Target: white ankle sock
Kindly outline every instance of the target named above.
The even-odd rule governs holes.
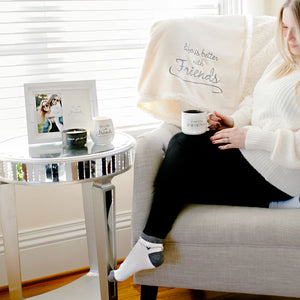
[[[296,196],[286,201],[281,201],[275,202],[277,201],[271,202],[270,201],[269,208],[300,208],[300,202],[299,195]]]
[[[125,280],[135,273],[139,271],[149,269],[153,269],[161,264],[163,260],[163,245],[160,243],[152,243],[147,241],[140,237],[139,239],[125,260],[118,269],[110,272],[108,279],[110,281],[123,281]],[[160,262],[152,262],[150,258],[153,253],[157,253],[161,257]]]

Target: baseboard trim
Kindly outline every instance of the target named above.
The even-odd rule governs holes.
[[[85,223],[84,221],[77,221],[68,223],[29,230],[19,232],[19,246],[21,251],[26,250],[37,247],[42,247],[68,240],[78,239],[82,238],[86,236]],[[0,255],[4,253],[3,236],[0,236],[1,239],[0,244]]]
[[[61,278],[70,276],[78,274],[84,274],[89,272],[90,268],[90,267],[87,266],[82,268],[68,271],[56,274],[54,274],[40,278],[37,278],[25,281],[22,282],[22,288],[38,284],[42,283],[47,282]],[[4,286],[0,286],[0,293],[3,292],[8,292],[8,285]],[[124,260],[123,257],[122,259],[118,259],[117,263],[118,267]]]
[[[41,278],[70,271],[71,270],[84,268],[89,265],[88,260],[85,223],[83,219],[79,221],[28,230],[19,232],[19,240],[21,261],[22,273],[22,280],[27,281],[36,278]],[[130,249],[131,231],[131,211],[125,211],[116,214],[117,259],[121,259],[126,256]],[[3,239],[0,235],[0,269],[5,270],[4,250]],[[0,286],[7,286],[7,280],[6,275],[0,277]]]
[[[43,277],[39,278],[35,278],[30,280],[24,281],[22,283],[22,288],[45,282],[47,282],[61,278],[78,274],[83,274],[87,273],[90,269],[89,267],[79,268],[81,269],[72,270],[68,271]],[[8,285],[4,286],[0,286],[0,292],[3,292],[8,291]]]

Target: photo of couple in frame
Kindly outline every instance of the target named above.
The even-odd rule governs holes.
[[[49,94],[41,93],[43,94],[36,94],[35,97],[37,115],[37,119],[38,133],[47,133],[54,132],[63,131],[63,119],[62,100],[60,94],[61,93]]]

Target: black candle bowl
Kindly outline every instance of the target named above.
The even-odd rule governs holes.
[[[85,129],[81,129],[76,128],[72,129],[67,129],[62,131],[62,142],[64,147],[67,148],[71,149],[74,148],[79,148],[84,147],[87,141],[87,132]]]

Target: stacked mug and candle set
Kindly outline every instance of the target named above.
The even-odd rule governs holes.
[[[94,117],[92,120],[92,127],[90,132],[90,136],[94,144],[93,148],[98,148],[99,152],[100,151],[110,150],[111,143],[114,137],[114,128],[113,123],[111,118],[107,117]],[[196,135],[201,134],[207,131],[209,125],[207,121],[210,114],[204,111],[198,110],[186,110],[181,113],[181,118],[182,132],[188,135]],[[73,129],[67,129],[62,131],[62,141],[64,148],[71,149],[75,149],[82,148],[86,145],[87,141],[87,129],[75,128]]]
[[[94,144],[93,146],[93,150],[103,151],[112,149],[113,147],[111,143],[114,137],[114,126],[111,118],[107,117],[97,117],[92,117],[92,126],[90,132],[90,136]],[[88,134],[86,129],[78,128],[71,129],[67,129],[62,131],[62,139],[63,147],[69,149],[77,149],[84,148],[87,143]]]

